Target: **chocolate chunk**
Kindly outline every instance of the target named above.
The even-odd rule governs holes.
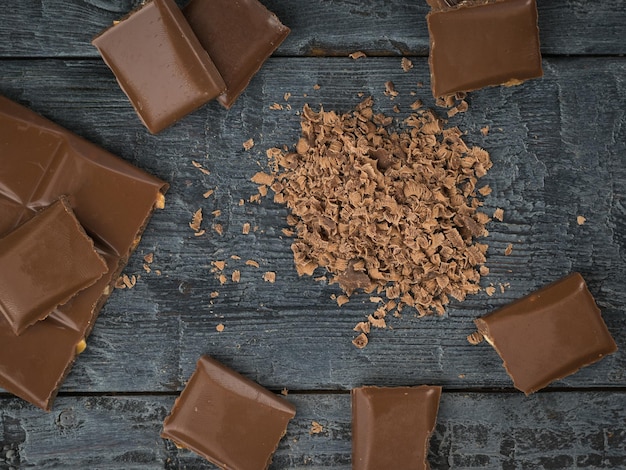
[[[295,407],[285,399],[281,398],[209,357],[204,356],[199,359],[196,369],[180,396],[176,401],[170,414],[165,420],[161,436],[172,440],[178,446],[187,448],[197,453],[221,468],[244,470],[249,469],[266,469],[280,440],[285,433],[288,423],[295,415]]]
[[[461,91],[465,92],[493,85],[516,85],[528,79],[543,76],[537,21],[537,12],[535,0],[503,0],[493,3],[467,3],[451,9],[431,11],[427,16],[430,39],[430,55],[429,60],[433,96],[438,97]]]
[[[475,321],[478,330],[496,350],[502,359],[507,372],[513,380],[515,387],[528,395],[546,386],[552,382],[566,377],[614,352],[617,348],[580,273],[574,273]]]
[[[17,337],[4,317],[0,315],[0,387],[44,409],[49,409],[55,396],[77,353],[76,348],[90,332],[97,315],[136,245],[153,209],[163,204],[166,184],[31,111],[5,98],[0,96],[0,207],[9,208],[2,211],[4,217],[0,221],[0,238],[5,235],[62,196],[66,196],[79,222],[93,240],[97,251],[106,260],[108,272],[93,285],[81,291],[66,303],[53,311],[45,320],[38,321]]]
[[[441,392],[441,387],[435,386],[397,387],[392,388],[367,386],[352,390],[352,468],[356,470],[401,469],[430,469],[427,460],[430,436],[435,427]]]
[[[54,308],[66,302],[79,291],[95,283],[108,269],[104,259],[95,252],[93,242],[86,234],[75,217],[66,200],[63,197],[0,240],[0,311],[16,334],[21,334],[26,328],[48,316]]]
[[[151,133],[156,134],[220,94],[226,87],[217,69],[189,26],[182,13],[173,0],[153,0],[133,12],[95,38],[92,42],[115,75],[122,89],[127,95],[139,116]]]
[[[224,107],[229,108],[248,85],[252,78],[271,55],[289,34],[290,29],[282,24],[277,17],[256,0],[191,0],[183,12],[202,45],[214,61],[227,86],[227,91],[217,99]]]

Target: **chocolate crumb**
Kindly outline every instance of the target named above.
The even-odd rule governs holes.
[[[189,223],[189,227],[196,232],[200,231],[200,226],[203,220],[202,209],[198,209],[193,215],[192,217],[192,221]]]
[[[357,348],[362,349],[366,347],[368,343],[368,338],[366,334],[362,333],[352,340],[352,342]]]
[[[309,432],[312,435],[321,433],[323,430],[323,426],[319,423],[315,421],[312,421],[311,428]]]
[[[482,342],[484,338],[483,334],[478,331],[476,331],[467,336],[467,341],[472,345],[476,345]]]
[[[370,333],[371,327],[370,323],[365,321],[357,323],[353,329],[354,331],[363,333],[368,334]]]
[[[366,55],[364,52],[360,51],[356,51],[349,54],[349,57],[354,60],[358,60],[358,59],[366,57]]]
[[[251,138],[249,139],[243,143],[243,148],[247,151],[254,147],[254,143],[255,145],[253,138]]]
[[[385,84],[385,89],[384,94],[387,96],[395,97],[399,95],[399,92],[396,91],[394,83],[388,80]]]

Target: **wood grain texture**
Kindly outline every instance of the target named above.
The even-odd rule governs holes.
[[[311,59],[273,59],[229,112],[211,103],[158,136],[148,135],[104,64],[92,61],[0,61],[0,91],[171,183],[166,209],[156,213],[125,273],[141,277],[133,290],[117,290],[108,302],[88,343],[88,350],[80,357],[62,389],[69,392],[178,391],[191,372],[198,356],[207,352],[272,389],[343,390],[366,383],[389,385],[428,382],[458,389],[512,387],[496,353],[486,345],[471,347],[464,338],[474,330],[472,320],[574,270],[583,273],[619,346],[626,344],[624,202],[625,114],[618,104],[625,101],[626,59],[546,59],[546,77],[514,88],[491,88],[469,95],[470,111],[449,121],[467,131],[467,141],[489,150],[495,165],[483,181],[494,189],[483,205],[488,215],[503,207],[504,222],[490,222],[488,262],[491,272],[482,282],[497,287],[493,298],[483,293],[451,305],[446,316],[417,319],[408,310],[401,319],[391,319],[389,329],[374,331],[365,351],[352,347],[353,325],[375,310],[367,295],[358,295],[340,309],[330,296],[341,293],[337,286],[296,276],[288,238],[281,234],[288,210],[266,198],[259,204],[245,202],[258,190],[249,178],[267,166],[265,148],[296,143],[299,133],[299,111],[304,103],[347,112],[359,101],[358,92],[375,96],[377,108],[393,116],[392,105],[400,106],[399,121],[409,113],[409,104],[418,98],[433,106],[429,91],[416,85],[428,77],[426,59],[416,60],[414,69],[404,74],[397,58],[324,60]],[[621,351],[555,385],[559,387],[623,387],[626,383],[626,355]],[[205,235],[196,238],[188,225],[195,210],[203,208]],[[210,263],[225,259],[228,283],[221,285]],[[384,81],[393,80],[400,94],[394,101],[383,95]],[[143,272],[143,254],[155,253],[150,273]],[[262,281],[265,271],[276,271],[276,284]],[[269,110],[273,102],[292,105],[292,110]],[[252,137],[256,146],[246,152],[241,144]],[[196,160],[211,172],[207,176],[191,164]],[[229,281],[233,270],[241,270],[241,282]],[[249,223],[257,230],[242,235],[243,223]],[[225,229],[221,237],[212,228],[217,222]],[[247,259],[257,260],[259,269],[244,265]],[[512,255],[504,256],[504,248],[513,243]],[[485,125],[491,126],[487,137],[478,131]],[[575,221],[579,214],[588,220],[583,226]],[[207,199],[201,195],[210,188],[216,192]],[[226,326],[221,334],[214,329],[220,322]],[[287,102],[282,95],[293,93]]]
[[[389,321],[390,329],[373,331],[364,351],[352,347],[353,326],[376,308],[366,295],[356,295],[341,309],[331,297],[340,293],[338,286],[297,276],[290,251],[291,239],[282,234],[288,211],[268,197],[255,204],[248,199],[258,192],[251,175],[267,167],[266,148],[295,144],[300,133],[298,114],[304,104],[347,113],[365,96],[373,95],[376,109],[396,117],[399,128],[416,98],[431,106],[425,0],[261,0],[293,31],[229,111],[211,102],[156,137],[147,132],[90,41],[98,33],[141,3],[137,0],[27,0],[0,10],[0,92],[171,183],[165,210],[156,212],[125,272],[138,277],[135,288],[114,291],[49,414],[0,391],[0,470],[31,468],[54,469],[210,469],[214,466],[158,437],[162,423],[201,354],[209,354],[273,391],[288,388],[297,412],[270,468],[349,469],[351,457],[350,388],[362,385],[388,386],[434,384],[445,387],[429,459],[433,468],[604,469],[626,468],[626,154],[626,1],[539,0],[539,21],[545,77],[512,88],[494,87],[469,94],[469,111],[448,120],[466,133],[466,142],[488,149],[495,164],[483,181],[494,189],[483,201],[486,213],[504,208],[504,221],[489,223],[488,275],[481,284],[497,288],[492,297],[484,293],[451,304],[445,316],[417,319],[412,311]],[[528,398],[514,390],[495,351],[487,345],[470,346],[464,338],[474,330],[472,320],[574,270],[583,273],[620,351]],[[205,234],[197,238],[187,224],[201,207]],[[225,260],[227,283],[220,284],[211,262]],[[389,79],[401,94],[392,100],[382,94]],[[400,67],[400,55],[410,56],[415,67],[406,74]],[[344,57],[358,49],[371,56],[355,61]],[[310,434],[312,420],[322,424],[322,433]],[[263,281],[265,271],[276,272],[276,283]],[[255,146],[246,152],[242,143],[253,137]],[[146,273],[143,255],[155,255]],[[241,271],[241,282],[231,282],[232,271]],[[241,232],[246,222],[254,228],[247,236]],[[244,264],[247,259],[258,261],[259,269]],[[193,165],[194,160],[210,172],[206,175]],[[503,255],[507,244],[514,245],[510,256]],[[276,102],[284,109],[269,109]]]
[[[427,55],[429,43],[425,17],[429,9],[425,0],[313,0],[305,2],[282,0],[263,0],[264,4],[292,29],[292,33],[276,52],[277,56],[330,55],[345,55],[360,49],[370,55]],[[92,0],[77,2],[64,2],[60,0],[26,0],[19,3],[19,7],[3,9],[0,25],[0,57],[97,57],[97,52],[90,43],[92,38],[140,4],[140,0]],[[613,54],[626,54],[626,4],[620,0],[593,2],[582,0],[552,0],[537,2],[543,54]],[[184,5],[186,1],[178,0],[179,5]]]
[[[616,469],[626,465],[625,394],[613,392],[539,393],[528,399],[519,394],[447,393],[443,391],[436,428],[431,440],[429,461],[433,469],[484,468],[520,469],[527,468],[558,469],[571,468]],[[60,397],[54,411],[46,415],[16,399],[0,399],[0,468],[76,469],[96,467],[100,469],[210,469],[214,467],[190,451],[176,448],[172,443],[159,437],[163,421],[175,400],[172,396],[145,395],[125,397]],[[286,435],[281,441],[270,468],[349,469],[351,460],[351,415],[349,394],[291,394],[286,398],[296,406],[297,414],[288,427]],[[310,432],[314,420],[322,426],[321,432],[314,434]]]

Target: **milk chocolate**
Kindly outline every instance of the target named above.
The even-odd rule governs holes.
[[[580,273],[573,273],[566,277],[474,321],[478,330],[495,349],[502,359],[507,372],[514,382],[514,386],[528,395],[559,379],[566,377],[616,351],[617,347],[602,318],[599,310]]]
[[[501,0],[491,3],[466,2],[455,8],[439,10],[434,9],[427,16],[427,20],[430,37],[430,53],[429,60],[432,92],[435,97],[445,96],[459,92],[466,92],[494,85],[515,85],[529,79],[543,76],[537,21],[537,12],[535,0]]]
[[[92,42],[115,75],[122,89],[126,93],[137,113],[151,133],[156,134],[215,97],[225,90],[224,81],[207,53],[200,44],[180,10],[173,0],[153,0],[133,12],[95,38]]]
[[[357,470],[400,469],[430,469],[427,459],[430,437],[435,427],[441,392],[441,386],[424,386],[390,388],[369,386],[353,389],[351,393],[352,403],[352,469]]]
[[[161,436],[172,440],[178,446],[190,449],[221,468],[227,469],[250,470],[266,469],[280,440],[285,433],[288,423],[295,415],[295,407],[286,400],[277,396],[250,380],[231,370],[210,357],[204,356],[199,359],[195,371],[174,405],[170,415],[165,420]]]
[[[165,183],[14,102],[0,96],[0,213],[0,237],[5,236],[62,196],[66,196],[80,224],[94,241],[96,252],[106,260],[108,271],[95,284],[81,291],[67,302],[17,336],[5,318],[0,315],[0,387],[44,409],[49,409],[60,385],[76,356],[77,350],[91,330],[98,312],[111,291],[129,256],[136,246],[153,209],[164,204],[163,192],[168,188]]]
[[[185,16],[200,42],[210,55],[226,83],[227,91],[217,99],[225,107],[229,109],[267,59],[289,34],[290,29],[282,24],[277,17],[256,0],[191,0],[183,10]]]
[[[21,334],[26,328],[48,316],[54,308],[66,302],[79,291],[95,283],[108,269],[105,261],[95,251],[93,242],[86,234],[75,217],[65,198],[61,198],[0,240],[0,311],[16,334]]]

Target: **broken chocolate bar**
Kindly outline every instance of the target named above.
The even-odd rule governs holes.
[[[154,0],[139,8],[95,38],[92,42],[115,75],[122,89],[127,95],[139,116],[151,133],[156,134],[225,91],[224,81],[205,50],[201,46],[182,13],[173,0]]]
[[[427,459],[430,436],[435,427],[441,392],[441,386],[392,387],[394,388],[368,386],[352,389],[352,468],[356,470],[400,469],[430,469]]]
[[[580,273],[574,273],[490,314],[475,320],[478,330],[496,350],[502,359],[507,372],[514,382],[514,386],[528,395],[559,379],[566,377],[616,351],[617,347],[602,318],[599,310]]]
[[[285,399],[281,398],[209,357],[203,356],[199,360],[195,371],[173,407],[171,414],[165,420],[161,436],[172,440],[178,446],[187,448],[197,453],[221,468],[244,470],[265,469],[269,466],[273,454],[280,440],[285,433],[288,423],[295,415],[295,407]]]
[[[93,284],[108,270],[105,260],[96,253],[93,242],[86,234],[75,217],[66,200],[61,198],[0,240],[0,310],[15,333],[19,335],[27,328],[36,322],[44,319],[58,306],[66,302],[79,291]]]
[[[248,84],[270,55],[276,50],[290,32],[289,28],[283,25],[277,17],[256,0],[191,0],[183,11],[191,27],[201,43],[213,60],[226,84],[228,90],[217,99],[224,106],[229,109]]]
[[[108,271],[95,284],[81,291],[64,304],[17,336],[4,317],[0,315],[0,387],[44,409],[49,409],[59,387],[92,328],[98,312],[113,288],[116,280],[138,242],[153,209],[164,205],[165,183],[16,103],[0,96],[0,214],[0,237],[5,236],[62,196],[66,196],[80,224],[94,241],[96,252],[106,260]]]
[[[490,3],[468,2],[454,8],[432,11],[426,16],[430,37],[430,54],[429,59],[432,92],[435,97],[445,96],[459,92],[466,92],[494,85],[515,85],[529,79],[542,76],[542,70],[536,5],[535,0],[503,0]]]

